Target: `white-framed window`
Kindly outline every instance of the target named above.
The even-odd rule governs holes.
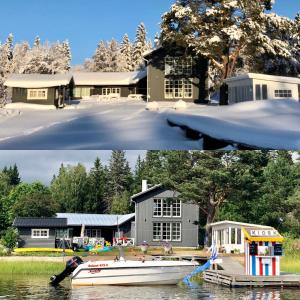
[[[177,223],[172,223],[172,241],[181,241],[181,223],[179,222],[175,222]]]
[[[181,241],[181,223],[179,222],[154,222],[153,225],[153,241]]]
[[[275,90],[275,97],[278,98],[292,98],[292,90]]]
[[[160,241],[161,239],[161,223],[153,223],[153,241]]]
[[[73,91],[73,94],[75,98],[90,97],[91,95],[91,89],[93,88],[89,87],[75,87]]]
[[[31,232],[31,238],[39,239],[48,238],[49,238],[49,229],[32,229]]]
[[[161,199],[154,199],[154,203],[153,214],[154,217],[160,217],[162,214],[162,203]]]
[[[84,234],[84,236],[91,238],[100,238],[101,236],[101,229],[85,229]]]
[[[182,201],[177,199],[167,198],[163,199],[154,199],[153,202],[153,217],[181,217],[181,213]]]
[[[192,79],[165,79],[165,98],[168,99],[189,99],[193,98],[193,88]]]
[[[30,100],[47,100],[48,96],[48,89],[28,89],[27,92],[27,99]]]
[[[102,95],[106,95],[107,96],[111,94],[119,94],[120,96],[121,92],[121,89],[119,88],[102,88]]]
[[[169,56],[165,57],[165,75],[191,75],[193,70],[193,58],[191,57],[172,57]]]

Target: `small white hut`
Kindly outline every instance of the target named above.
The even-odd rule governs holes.
[[[268,228],[272,229],[271,227],[267,226],[231,221],[226,220],[221,222],[212,223],[208,225],[212,233],[212,243],[218,247],[219,249],[223,249],[226,253],[238,252],[239,253],[244,253],[245,249],[244,248],[244,234],[241,227],[254,228]]]
[[[287,99],[293,100],[300,101],[300,78],[292,77],[277,76],[261,74],[250,73],[246,73],[235,77],[229,78],[225,81],[228,86],[229,100],[229,104],[233,104],[246,101],[272,100]]]

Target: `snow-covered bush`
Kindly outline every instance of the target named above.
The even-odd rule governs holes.
[[[183,110],[187,108],[187,103],[185,101],[181,100],[180,100],[176,102],[174,106],[174,109],[177,110]]]
[[[154,101],[155,102],[151,102],[147,103],[146,108],[146,110],[154,111],[158,111],[159,110],[159,106],[158,102]]]

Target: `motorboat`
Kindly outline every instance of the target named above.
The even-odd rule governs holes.
[[[161,260],[163,259],[147,260],[143,259],[139,260],[127,260],[122,257],[118,259],[106,261],[95,261],[83,262],[80,257],[75,257],[67,262],[66,268],[61,274],[52,276],[50,280],[52,285],[57,285],[66,277],[70,277],[72,286],[86,286],[109,285],[172,285],[177,284],[193,271],[198,265],[197,261],[179,260]]]

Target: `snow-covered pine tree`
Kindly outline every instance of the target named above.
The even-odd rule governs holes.
[[[128,34],[125,34],[123,38],[123,40],[120,47],[120,67],[121,71],[128,72],[133,71],[134,69],[134,65],[132,57],[133,53],[133,46],[129,39],[129,38]]]
[[[13,57],[13,35],[9,34],[4,44],[0,46],[0,103],[5,101],[7,97],[7,90],[4,86],[4,83],[8,76],[11,72],[11,69]]]
[[[62,47],[63,63],[63,68],[64,72],[68,72],[70,70],[71,66],[71,61],[72,57],[70,45],[68,40],[66,40],[62,43]]]
[[[116,40],[114,39],[112,39],[108,44],[108,65],[107,69],[103,70],[106,72],[117,72],[119,68],[119,56],[120,58],[119,46]]]
[[[143,53],[144,53],[149,50],[150,45],[149,44],[147,41],[147,34],[146,29],[144,23],[142,23],[138,26],[137,30],[136,37],[134,45],[133,54],[133,61],[135,65],[135,69],[139,69],[144,68]]]
[[[271,9],[274,0],[196,0],[178,0],[171,8],[169,12],[165,13],[162,17],[161,30],[161,43],[166,47],[170,47],[179,46],[188,48],[197,55],[208,59],[215,73],[220,75],[219,87],[225,79],[233,75],[237,64],[241,56],[248,57],[253,57],[254,54],[275,54],[290,51],[288,45],[283,43],[281,44],[272,41],[265,29],[268,21],[268,16],[267,12]]]
[[[18,43],[14,46],[13,53],[13,58],[12,62],[11,71],[13,73],[23,73],[24,65],[25,65],[26,57],[30,48],[30,46],[28,42],[21,42],[23,43]]]
[[[96,51],[92,59],[93,60],[93,64],[92,68],[93,72],[103,71],[107,70],[108,66],[109,57],[108,52],[107,43],[101,40],[97,47]]]

